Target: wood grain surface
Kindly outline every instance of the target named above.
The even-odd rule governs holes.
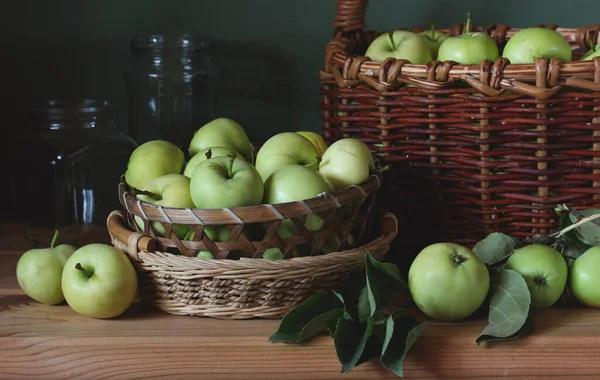
[[[7,248],[6,240],[0,239],[0,351],[0,379],[199,379],[393,379],[397,377],[381,367],[377,361],[367,363],[346,374],[340,374],[340,367],[331,338],[321,337],[302,345],[268,343],[268,337],[277,329],[278,320],[225,321],[206,318],[169,315],[137,302],[122,316],[108,320],[98,320],[78,315],[68,305],[46,306],[32,300],[20,290],[15,278],[15,266],[19,256],[24,250],[17,245]],[[485,320],[478,319],[454,323],[427,321],[422,335],[405,360],[405,378],[534,378],[545,379],[559,377],[597,378],[600,374],[600,310],[554,308],[533,313],[535,329],[529,336],[513,341],[476,345],[475,339],[485,325]]]

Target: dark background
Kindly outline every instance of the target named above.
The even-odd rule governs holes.
[[[324,49],[332,34],[332,23],[336,8],[336,0],[169,0],[1,0],[0,25],[2,48],[2,129],[4,134],[23,125],[31,101],[47,98],[98,98],[113,100],[120,110],[120,126],[126,130],[126,88],[121,74],[129,59],[129,40],[132,36],[156,32],[169,33],[206,33],[219,43],[218,55],[224,72],[218,114],[240,121],[253,140],[262,140],[274,133],[285,130],[320,130],[319,91],[318,74],[324,60]],[[444,0],[403,1],[399,0],[372,0],[367,11],[367,28],[383,30],[416,25],[426,28],[430,19],[434,19],[440,28],[463,22],[466,12],[472,12],[476,24],[506,23],[514,27],[555,23],[569,28],[599,22],[600,2],[595,0],[509,0],[499,1],[467,0],[456,1]]]

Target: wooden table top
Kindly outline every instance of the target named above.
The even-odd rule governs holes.
[[[304,344],[276,344],[268,342],[268,337],[277,329],[277,320],[250,320],[234,321],[171,315],[137,302],[122,316],[109,320],[96,320],[79,315],[66,305],[46,306],[32,300],[21,291],[16,280],[15,267],[20,254],[32,247],[31,238],[26,239],[18,226],[0,226],[0,379],[19,379],[33,377],[44,379],[151,379],[155,378],[232,379],[393,379],[398,377],[381,367],[377,361],[366,363],[346,374],[341,374],[332,339],[321,337]],[[475,339],[485,325],[484,319],[451,323],[428,321],[421,336],[410,351],[404,365],[406,378],[470,378],[513,377],[517,378],[590,377],[600,376],[600,310],[553,308],[533,313],[535,328],[533,333],[519,340],[476,345]]]

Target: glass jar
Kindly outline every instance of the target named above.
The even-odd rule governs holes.
[[[125,173],[129,157],[137,145],[135,141],[120,130],[116,123],[116,110],[109,102],[93,100],[69,101],[52,100],[33,106],[28,126],[19,136],[16,145],[21,154],[18,165],[13,168],[12,178],[12,196],[16,221],[33,226],[49,227],[72,231],[79,228],[83,231],[95,226],[105,230],[107,217],[112,210],[121,208],[118,197],[119,177]]]
[[[152,140],[160,139],[172,142],[186,151],[194,131],[215,117],[216,102],[219,79],[219,70],[214,57],[214,42],[208,36],[195,36],[187,35],[172,37],[157,34],[144,37],[134,37],[131,41],[131,50],[132,56],[125,73],[129,99],[129,134],[140,144]]]

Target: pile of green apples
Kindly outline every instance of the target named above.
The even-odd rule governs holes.
[[[471,20],[471,15],[469,12],[463,34],[451,36],[436,30],[432,21],[431,30],[415,33],[404,30],[397,30],[382,34],[372,41],[364,55],[374,61],[381,62],[390,57],[407,60],[414,64],[426,64],[434,60],[445,61],[452,61],[465,65],[479,64],[484,60],[494,61],[500,57],[504,57],[514,64],[534,63],[536,58],[558,58],[564,62],[568,62],[573,60],[572,50],[568,41],[558,32],[554,30],[540,27],[532,27],[523,29],[514,34],[507,42],[501,52],[496,41],[489,35],[482,32],[469,32]],[[580,60],[590,60],[600,56],[600,43],[582,56]]]
[[[56,231],[49,248],[37,248],[28,250],[21,255],[17,263],[16,272],[18,282],[22,290],[31,298],[45,305],[58,305],[66,301],[69,306],[78,313],[93,318],[114,318],[124,313],[131,305],[136,297],[138,281],[137,274],[130,260],[120,251],[110,245],[98,243],[87,244],[79,248],[69,244],[56,245],[59,233]]]
[[[256,151],[243,127],[234,120],[227,118],[217,118],[202,126],[191,137],[187,153],[168,141],[160,140],[149,141],[137,147],[130,157],[125,175],[125,181],[139,201],[170,208],[220,209],[299,201],[317,197],[323,193],[334,193],[363,182],[375,171],[374,158],[367,145],[357,138],[342,138],[329,146],[321,135],[312,131],[281,132],[272,136]],[[227,241],[232,233],[228,227],[206,226],[203,231],[214,242]],[[173,232],[179,239],[194,240],[194,230],[186,225],[173,225]],[[286,219],[279,225],[278,234],[283,238],[291,237],[296,231],[296,227],[290,219]],[[323,227],[324,219],[317,214],[307,216],[305,227],[313,232]],[[283,259],[284,255],[279,248],[268,248],[261,256],[265,259]],[[156,234],[164,236],[166,230],[157,220],[149,223]],[[339,239],[332,237],[324,252],[334,251],[340,244]],[[215,258],[211,251],[196,251],[195,257],[207,259]],[[145,223],[139,216],[135,220],[141,230],[145,232]],[[294,256],[302,253],[294,251]]]
[[[441,242],[427,246],[416,256],[409,269],[408,278],[409,290],[414,302],[424,314],[434,319],[444,321],[458,321],[469,317],[479,309],[486,299],[492,282],[487,266],[472,250],[460,244]],[[600,246],[591,247],[575,260],[569,268],[565,257],[557,250],[550,246],[542,244],[529,244],[513,251],[505,264],[505,268],[516,271],[524,278],[531,297],[531,308],[542,309],[555,305],[565,291],[569,292],[574,298],[587,307],[600,308]]]

